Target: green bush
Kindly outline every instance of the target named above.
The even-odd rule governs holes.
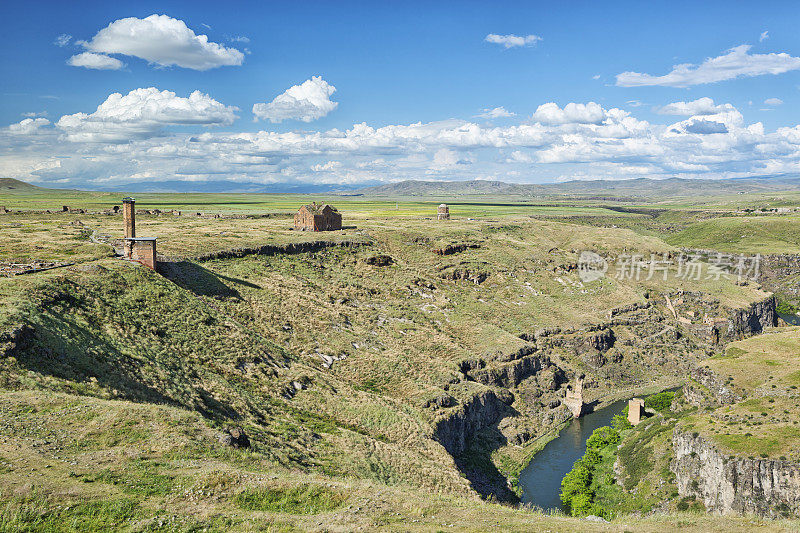
[[[619,432],[632,428],[633,426],[628,420],[625,415],[617,414],[612,419],[612,424],[613,428]]]
[[[779,300],[777,304],[777,313],[787,315],[798,313],[798,307],[790,302],[783,300]]]
[[[605,448],[606,446],[619,444],[621,437],[619,431],[614,428],[608,426],[604,426],[594,430],[594,431],[587,441],[587,447]]]
[[[618,430],[608,426],[604,426],[596,429],[586,441],[586,451],[583,457],[575,463],[572,470],[566,474],[561,483],[562,488],[560,497],[565,511],[574,516],[583,516],[591,514],[599,516],[607,517],[610,513],[594,503],[594,495],[590,489],[594,470],[601,460],[601,450],[609,446],[615,446],[622,440]],[[610,484],[614,481],[612,476]]]
[[[669,409],[675,396],[675,392],[669,391],[659,393],[650,396],[645,399],[645,407],[656,411],[661,412]]]
[[[589,494],[589,487],[591,483],[591,470],[579,460],[575,464],[572,470],[566,474],[561,483],[562,488],[560,498],[566,512],[573,513],[573,500],[577,495],[584,494]]]

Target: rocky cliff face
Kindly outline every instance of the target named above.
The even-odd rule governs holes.
[[[213,252],[201,255],[193,258],[198,261],[204,261],[245,257],[248,255],[263,255],[267,256],[280,255],[292,255],[304,253],[315,252],[328,248],[337,247],[354,248],[368,244],[368,241],[360,241],[346,240],[344,241],[316,241],[293,243],[282,245],[265,245],[257,247],[250,247],[238,248]]]
[[[760,516],[777,517],[800,514],[800,464],[790,462],[767,459],[728,458],[722,454],[711,444],[698,435],[675,431],[673,438],[676,457],[671,467],[677,478],[678,490],[681,496],[695,496],[703,501],[708,511],[719,514],[732,513],[752,513]]]
[[[455,456],[464,452],[470,439],[480,430],[493,425],[497,423],[501,415],[508,407],[494,391],[486,391],[474,396],[454,412],[437,421],[434,426],[433,436],[450,454]],[[505,399],[510,403],[511,399]]]
[[[691,371],[691,379],[683,386],[684,397],[692,404],[699,407],[703,407],[713,405],[717,406],[736,403],[744,398],[721,378],[708,368],[702,367],[697,367]],[[709,392],[704,391],[696,386],[697,383],[705,387]]]
[[[516,387],[523,380],[528,377],[534,375],[544,368],[551,365],[549,358],[545,356],[531,355],[514,360],[509,363],[490,368],[486,368],[472,371],[469,375],[476,381],[488,385],[506,388]]]
[[[729,317],[727,329],[724,336],[725,340],[737,339],[743,337],[757,334],[762,332],[764,328],[777,326],[777,320],[776,299],[773,295],[758,302],[753,303],[749,307],[732,311]]]

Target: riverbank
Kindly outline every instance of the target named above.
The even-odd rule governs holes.
[[[577,419],[572,418],[555,427],[550,431],[522,446],[514,447],[519,453],[504,453],[502,461],[498,460],[498,468],[508,481],[509,488],[519,497],[523,498],[523,491],[519,484],[520,474],[549,443],[560,436],[563,430]],[[654,394],[679,387],[683,385],[684,380],[669,380],[650,386],[619,390],[605,395],[592,401],[598,402],[591,412],[583,416],[590,415],[608,407],[617,401],[634,397]]]

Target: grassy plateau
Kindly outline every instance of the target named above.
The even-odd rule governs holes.
[[[0,278],[0,531],[489,531],[797,531],[797,521],[711,515],[677,496],[669,469],[671,432],[679,423],[706,430],[730,453],[797,456],[800,328],[779,328],[747,339],[735,332],[712,339],[706,327],[771,296],[757,280],[739,282],[734,276],[682,278],[673,266],[662,274],[620,275],[614,266],[620,257],[678,255],[682,247],[741,253],[795,253],[800,218],[788,214],[742,215],[742,208],[764,206],[769,193],[656,203],[644,198],[635,203],[603,200],[472,196],[450,199],[451,221],[435,221],[437,198],[358,196],[146,193],[137,195],[137,235],[158,237],[159,267],[157,273],[115,255],[123,234],[122,216],[105,212],[120,203],[122,194],[7,187],[0,190],[0,203],[11,211],[0,215],[0,266],[54,263],[59,267]],[[562,402],[567,387],[584,375],[584,400],[591,405],[681,385],[695,367],[708,365],[748,398],[720,412],[728,423],[715,422],[716,412],[668,409],[637,428],[620,428],[618,446],[600,447],[590,488],[596,504],[617,510],[600,522],[518,505],[518,472],[572,416]],[[332,202],[344,216],[342,231],[315,233],[293,231],[291,213],[312,200]],[[582,251],[594,251],[609,262],[607,276],[595,281],[582,281],[577,265]],[[246,433],[248,444],[230,447],[231,434]]]

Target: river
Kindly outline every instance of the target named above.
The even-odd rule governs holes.
[[[575,461],[582,457],[585,451],[585,442],[595,429],[609,425],[614,415],[622,413],[628,402],[628,399],[615,402],[607,407],[572,420],[559,436],[551,441],[538,453],[520,474],[519,483],[523,492],[522,503],[530,503],[544,509],[561,509],[560,497],[561,482],[566,473],[571,470]]]

